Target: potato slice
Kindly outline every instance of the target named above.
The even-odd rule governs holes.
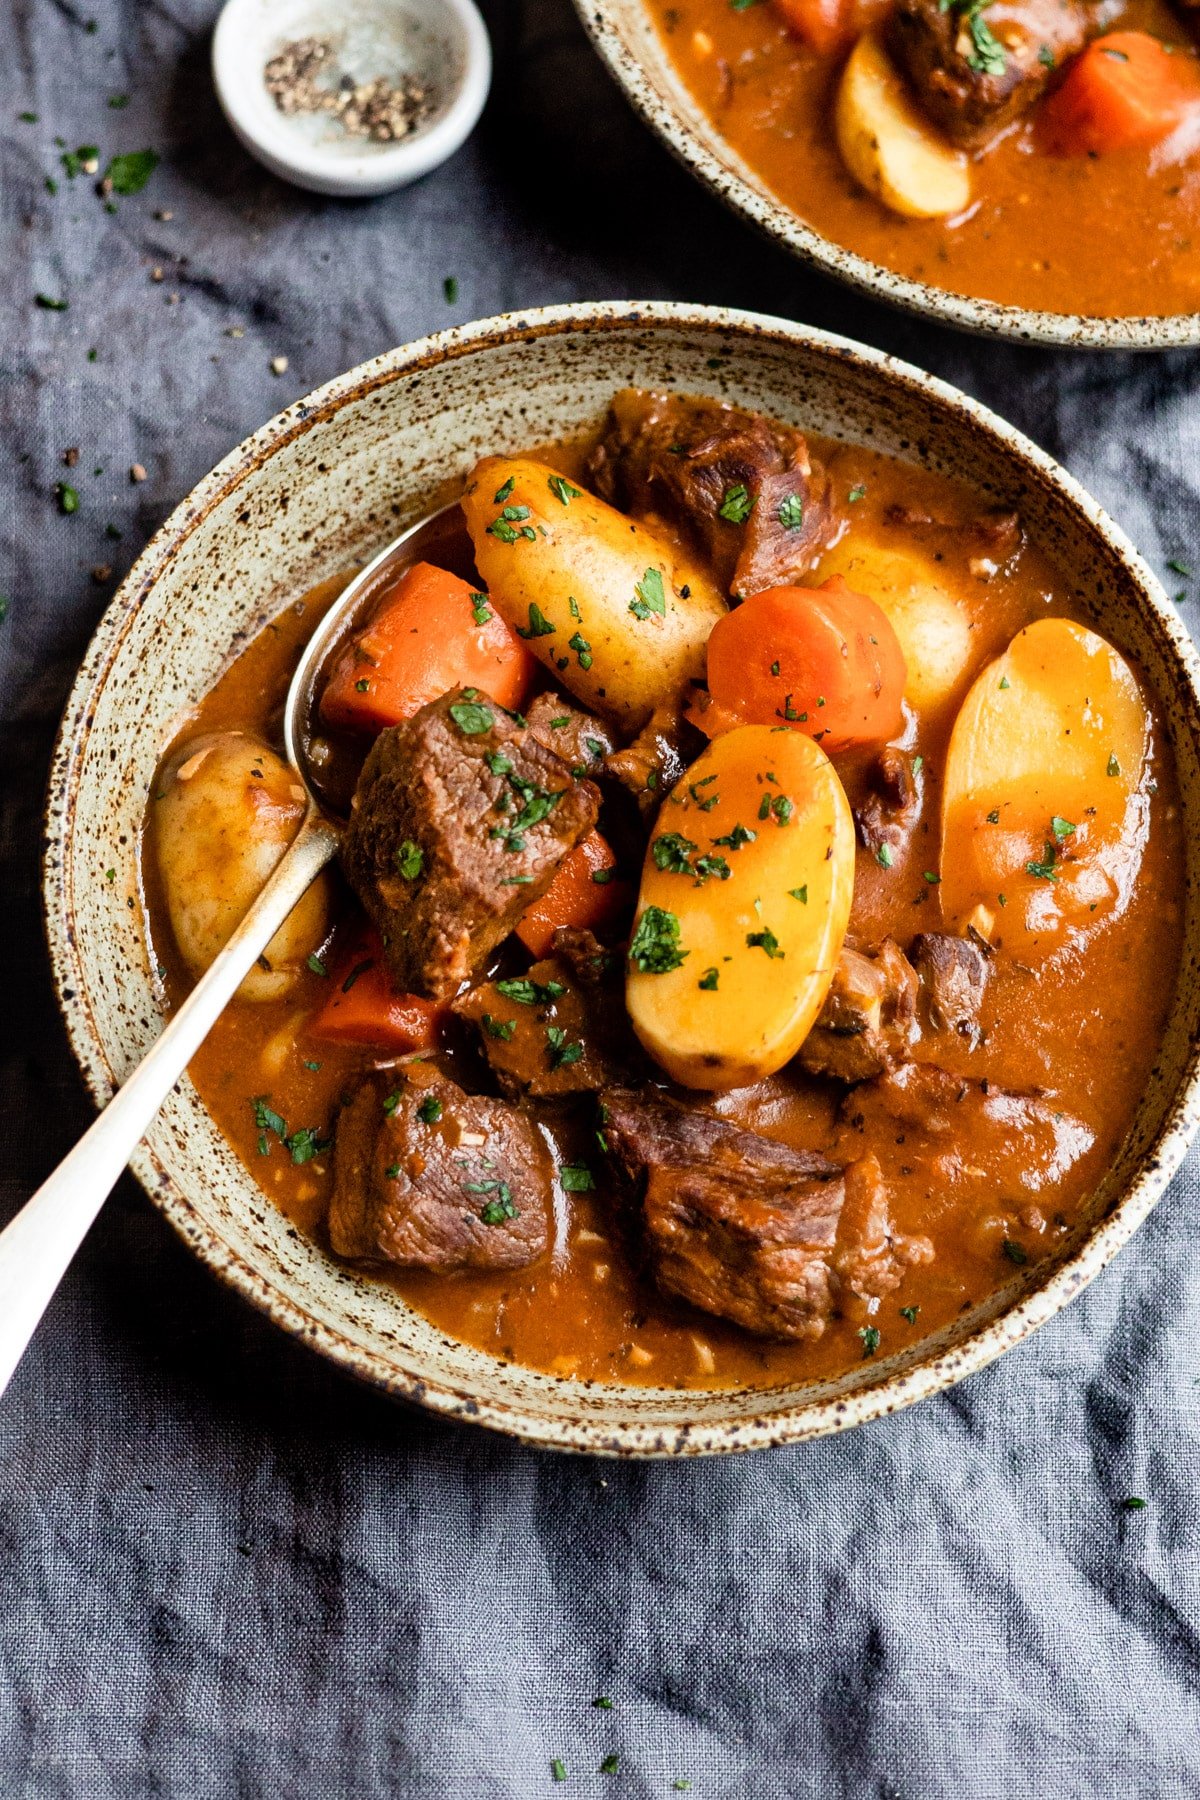
[[[524,457],[490,457],[476,465],[462,503],[479,573],[497,612],[578,700],[631,732],[641,728],[659,702],[690,678],[703,678],[705,647],[712,626],[728,607],[708,577],[669,540],[578,488],[546,464]]]
[[[824,1003],[848,923],[854,884],[855,840],[848,802],[831,762],[815,740],[794,732],[744,725],[718,737],[682,778],[661,808],[645,862],[627,980],[627,1005],[635,1030],[650,1054],[674,1079],[687,1086],[717,1090],[750,1084],[776,1071],[796,1053]]]
[[[285,762],[259,738],[229,730],[189,742],[159,781],[151,818],[154,846],[175,941],[193,976],[203,975],[247,912],[297,832],[306,810],[305,792]],[[313,883],[268,945],[263,961],[246,975],[237,992],[240,999],[261,1002],[282,998],[298,978],[307,956],[319,947],[329,930],[330,885],[324,874]]]
[[[1045,619],[1028,626],[976,679],[955,722],[945,769],[940,897],[948,924],[965,926],[978,906],[994,915],[993,938],[1027,963],[1054,953],[1071,930],[1090,930],[1123,909],[1133,888],[1149,826],[1149,799],[1145,788],[1151,744],[1151,720],[1133,672],[1115,650],[1092,631],[1064,619]]]
[[[850,587],[872,598],[886,614],[898,638],[908,671],[904,695],[919,712],[931,711],[947,703],[961,691],[971,656],[971,618],[967,606],[951,592],[945,572],[932,556],[918,549],[874,543],[856,530],[822,560],[821,576],[842,573]]]
[[[942,217],[963,211],[971,201],[971,179],[966,155],[947,144],[920,113],[875,33],[861,36],[846,65],[838,91],[835,114],[837,144],[847,169],[860,183],[895,213],[918,218]]]

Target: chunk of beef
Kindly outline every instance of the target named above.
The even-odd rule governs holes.
[[[330,1239],[337,1254],[351,1259],[433,1270],[519,1268],[537,1260],[546,1249],[552,1212],[553,1169],[548,1149],[532,1122],[504,1102],[469,1096],[427,1062],[399,1063],[368,1076],[343,1108],[337,1123],[334,1190],[329,1213]]]
[[[627,747],[614,752],[605,759],[605,772],[620,781],[635,797],[644,818],[656,815],[664,794],[670,790],[703,747],[704,737],[683,715],[683,698],[679,697],[658,705],[647,723]]]
[[[580,980],[566,957],[555,955],[535,963],[524,975],[498,979],[471,989],[456,1004],[455,1011],[478,1026],[482,1048],[503,1092],[510,1097],[557,1098],[600,1089],[620,1078],[636,1051],[622,999],[621,969],[618,960],[597,944],[591,960],[599,959],[609,971],[606,976],[594,967],[592,980]]]
[[[843,948],[824,1007],[799,1054],[800,1063],[808,1072],[852,1083],[872,1079],[907,1055],[912,1033],[917,997],[917,976],[896,942],[888,937],[873,956],[847,946]]]
[[[969,571],[981,579],[989,579],[1014,559],[1022,547],[1024,533],[1017,512],[997,508],[974,516],[965,521],[947,516],[937,516],[924,509],[897,503],[887,508],[886,522],[901,528],[909,536],[931,535],[935,540],[952,538],[955,550],[969,549]]]
[[[665,1099],[646,1099],[629,1090],[610,1090],[604,1095],[603,1133],[608,1149],[635,1202],[645,1253],[660,1288],[762,1336],[815,1340],[838,1313],[895,1288],[905,1265],[929,1253],[923,1240],[901,1241],[891,1235],[885,1189],[877,1161],[869,1156],[843,1168],[818,1155],[798,1151]]]
[[[921,984],[921,993],[929,1026],[935,1031],[950,1031],[973,1042],[977,1041],[980,1032],[979,1017],[989,974],[989,962],[985,951],[973,939],[942,933],[925,933],[915,938],[910,948],[910,954]]]
[[[587,474],[596,491],[620,508],[660,514],[690,532],[732,594],[743,596],[796,579],[807,572],[831,535],[833,519],[832,489],[825,469],[811,459],[804,436],[797,429],[716,400],[626,389],[616,395],[603,437],[589,458]]]
[[[576,776],[595,776],[602,771],[605,758],[615,749],[610,729],[591,714],[575,706],[556,692],[547,691],[536,698],[529,707],[526,715],[529,731],[543,746],[566,762]]]
[[[966,149],[980,149],[1005,126],[1026,111],[1043,94],[1055,70],[1084,46],[1090,36],[1105,26],[1106,0],[993,0],[981,8],[958,3],[946,7],[941,0],[898,0],[887,27],[888,46],[930,119],[952,142]]]
[[[621,950],[602,943],[590,929],[560,926],[556,931],[553,942],[553,954],[567,964],[576,983],[581,986],[621,987],[624,974],[624,958]]]
[[[957,1179],[978,1177],[982,1169],[1004,1169],[1006,1185],[1039,1193],[1063,1176],[1095,1142],[1092,1128],[1039,1092],[1015,1093],[984,1079],[970,1079],[929,1063],[909,1062],[851,1090],[843,1103],[842,1115],[848,1131],[842,1145],[849,1153],[856,1133],[890,1131],[896,1143],[904,1146],[909,1171],[925,1167],[936,1189],[952,1193]]]
[[[867,769],[867,789],[853,809],[860,838],[865,847],[876,856],[885,845],[894,856],[904,849],[919,819],[921,804],[921,788],[912,753],[890,744],[882,750]]]
[[[443,999],[452,994],[512,929],[527,906],[547,889],[563,856],[595,824],[601,796],[590,780],[574,778],[568,765],[478,690],[457,690],[424,707],[410,719],[380,734],[364,764],[342,850],[343,865],[353,888],[382,933],[391,974],[400,989]]]

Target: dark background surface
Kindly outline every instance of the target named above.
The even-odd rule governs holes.
[[[1115,1266],[1041,1335],[951,1393],[847,1437],[734,1461],[643,1466],[560,1459],[399,1410],[332,1373],[214,1285],[126,1178],[96,1227],[0,1410],[0,1796],[526,1796],[550,1791],[549,1759],[564,1758],[573,1794],[660,1796],[686,1775],[697,1797],[1012,1797],[1200,1794],[1200,1297],[1197,1172],[1190,1167]],[[498,66],[486,120],[464,152],[417,187],[369,204],[328,203],[284,188],[242,155],[219,117],[206,70],[212,0],[107,4],[17,0],[5,10],[0,68],[0,588],[11,600],[0,634],[0,874],[6,946],[0,1032],[0,1221],[46,1176],[90,1118],[56,1014],[37,910],[39,811],[52,735],[79,658],[114,584],[155,526],[215,460],[286,402],[351,364],[447,323],[539,303],[597,297],[665,297],[745,306],[825,325],[911,357],[1008,414],[1097,493],[1155,564],[1200,557],[1198,357],[1071,357],[1003,347],[934,330],[822,282],[720,210],[639,126],[589,50],[566,0],[486,5]],[[108,215],[86,179],[65,180],[54,137],[110,152],[154,146],[164,159],[144,193]],[[53,500],[65,446],[80,445],[78,514],[61,517]],[[65,313],[36,309],[35,292],[69,298]]]

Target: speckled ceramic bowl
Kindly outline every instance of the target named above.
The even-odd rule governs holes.
[[[102,1104],[153,1041],[160,1022],[139,900],[137,839],[156,761],[179,712],[204,692],[245,640],[308,586],[372,552],[407,522],[454,492],[479,453],[512,451],[598,423],[616,386],[633,383],[712,394],[963,477],[997,503],[1019,508],[1029,533],[1071,577],[1104,633],[1136,658],[1159,695],[1175,746],[1193,859],[1200,844],[1200,702],[1196,653],[1158,584],[1119,531],[1063,471],[1020,435],[956,391],[882,355],[779,320],[679,306],[595,304],[503,318],[441,334],[357,368],[286,410],[236,449],[178,507],[132,569],[102,620],[73,690],[56,749],[49,792],[44,890],[52,960],[70,1038],[94,1097]],[[1089,1216],[1062,1247],[938,1337],[830,1380],[763,1391],[685,1392],[603,1385],[546,1376],[499,1362],[442,1335],[387,1288],[338,1265],[293,1231],[251,1179],[185,1080],[132,1162],[153,1200],[211,1269],[283,1327],[347,1370],[403,1398],[549,1446],[627,1455],[677,1455],[778,1445],[870,1419],[933,1393],[977,1369],[1048,1319],[1108,1262],[1159,1199],[1197,1124],[1200,923],[1191,881],[1181,991],[1137,1121]]]
[[[640,115],[653,128],[676,157],[730,207],[806,261],[868,293],[913,312],[973,332],[1071,348],[1159,349],[1200,344],[1200,313],[1109,318],[1026,309],[959,294],[903,276],[841,246],[808,225],[781,200],[733,148],[699,106],[674,69],[643,0],[574,0],[577,12],[604,62]]]

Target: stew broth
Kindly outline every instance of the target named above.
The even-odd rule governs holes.
[[[1181,829],[1170,756],[1156,726],[1146,848],[1129,906],[1079,953],[1067,948],[1049,981],[1015,964],[998,965],[984,1002],[984,1048],[957,1052],[960,1068],[1022,1093],[1040,1089],[1069,1114],[1060,1156],[1026,1167],[1010,1146],[981,1143],[970,1158],[950,1144],[941,1157],[905,1162],[903,1126],[868,1119],[861,1132],[837,1121],[842,1090],[788,1066],[755,1088],[691,1098],[714,1113],[799,1148],[822,1149],[855,1138],[854,1156],[873,1150],[885,1169],[895,1229],[931,1240],[933,1260],[911,1269],[875,1315],[881,1357],[912,1345],[1017,1276],[1014,1261],[1037,1263],[1081,1215],[1129,1127],[1159,1045],[1172,993],[1181,906]],[[596,1172],[594,1192],[559,1194],[552,1251],[538,1264],[512,1273],[380,1274],[443,1331],[500,1358],[572,1378],[680,1387],[763,1387],[834,1375],[875,1350],[853,1320],[837,1317],[817,1343],[767,1342],[662,1295],[635,1271],[616,1218],[613,1191],[589,1126],[550,1121],[541,1128],[558,1140],[558,1164],[586,1157]],[[317,1039],[308,1026],[329,993],[329,979],[310,970],[285,1000],[229,1006],[190,1067],[198,1093],[251,1175],[300,1230],[323,1242],[334,1160],[327,1152],[297,1167],[256,1123],[253,1100],[262,1095],[291,1124],[330,1130],[348,1084],[376,1059],[367,1051]],[[939,929],[938,857],[940,780],[955,707],[935,716],[909,715],[908,741],[921,749],[926,785],[921,823],[908,850],[888,867],[859,847],[851,931],[865,941]],[[261,631],[190,714],[175,743],[229,726],[278,742],[282,700],[302,647],[342,581],[313,590]],[[1052,614],[1087,621],[1079,595],[1032,544],[992,579],[980,580],[952,532],[942,563],[945,585],[969,614],[972,650],[968,680],[1027,623]],[[857,448],[816,443],[840,496],[855,496],[841,541],[825,554],[817,575],[843,567],[856,542],[885,530],[890,508],[967,522],[980,511],[972,494],[948,481]],[[153,854],[144,857],[149,939],[172,1004],[185,994],[189,981],[172,940]],[[463,1036],[448,1044],[446,1066],[470,1090],[482,1066]],[[358,909],[343,890],[335,934],[353,930]],[[555,464],[579,480],[581,456],[558,451]],[[853,757],[837,763],[852,798],[857,778]],[[336,963],[336,941],[322,961]]]

